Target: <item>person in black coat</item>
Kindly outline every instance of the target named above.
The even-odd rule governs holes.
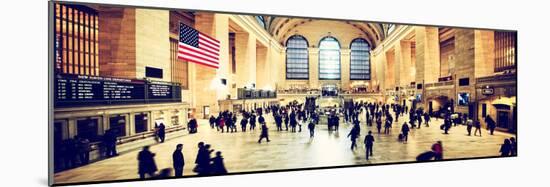
[[[202,165],[204,157],[203,155],[205,154],[204,142],[199,142],[198,145],[198,150],[197,155],[195,161],[196,166],[195,167],[193,170],[195,172],[199,173],[199,176],[202,169],[200,168]]]
[[[226,174],[228,173],[225,167],[223,160],[223,158],[220,151],[218,151],[217,150],[216,155],[213,159],[212,157],[212,163],[211,167],[212,169],[211,174],[216,175],[221,175]]]
[[[195,118],[191,118],[189,122],[188,123],[188,130],[190,134],[195,133],[197,132],[197,128],[198,124],[196,119]],[[159,129],[160,131],[160,128]]]
[[[410,129],[407,123],[405,122],[404,122],[401,129],[403,137],[403,141],[406,142],[407,142],[408,138],[408,134],[410,130]]]
[[[452,123],[450,118],[448,117],[446,118],[445,118],[443,126],[444,134],[448,134],[448,132],[452,126]]]
[[[308,127],[310,134],[310,138],[313,138],[314,136],[315,129],[315,125],[314,120],[310,120],[309,125],[308,123]]]
[[[267,142],[270,142],[268,134],[268,128],[266,124],[263,124],[261,127],[261,132],[260,137],[258,141],[258,143],[261,143],[261,140],[265,138],[267,139]]]
[[[296,128],[297,124],[296,115],[294,111],[293,110],[289,116],[290,120],[289,118],[290,122],[291,132],[296,132]]]
[[[216,119],[212,114],[209,119],[209,122],[212,129],[213,129],[215,125]]]
[[[356,141],[359,136],[360,132],[359,126],[358,125],[354,125],[354,126],[351,130],[347,136],[348,138],[349,136],[352,143],[350,148],[352,149],[350,150],[355,150],[353,149],[357,147]]]
[[[386,122],[384,126],[384,134],[388,134],[390,133],[390,129],[392,124],[392,120],[388,119],[386,119]]]
[[[230,132],[237,132],[237,124],[236,126],[237,122],[237,119],[236,114],[232,114],[231,116],[233,117],[231,118],[233,123],[232,124],[232,131]]]
[[[250,129],[251,131],[255,129],[256,125],[256,116],[255,114],[251,114],[250,118],[249,119]]]
[[[208,144],[204,144],[204,142],[199,142],[198,146],[199,148],[197,155],[196,162],[195,160],[196,166],[193,170],[195,172],[200,176],[208,175],[211,171],[210,164],[211,159],[210,155],[213,150],[210,150],[210,145]]]
[[[155,154],[149,151],[149,146],[144,146],[142,150],[138,154],[138,173],[140,177],[140,179],[145,179],[145,174],[149,175],[149,177],[153,177],[154,176],[156,171],[158,170],[154,159]]]
[[[500,152],[502,157],[505,157],[510,156],[512,148],[512,147],[511,143],[509,139],[505,139],[503,144],[502,144],[499,152]]]
[[[163,143],[165,140],[165,125],[162,123],[160,123],[158,133],[159,138],[161,143]]]
[[[489,130],[491,135],[493,135],[494,131],[496,128],[496,123],[492,118],[491,116],[487,115],[487,118],[486,116],[485,121],[487,125],[488,130]]]
[[[474,120],[474,125],[475,129],[474,132],[474,136],[478,135],[477,134],[478,131],[481,138],[482,134],[481,136],[481,125],[479,121],[479,120],[478,118],[475,122]]]
[[[172,156],[173,163],[173,167],[175,171],[175,176],[178,177],[183,176],[183,171],[185,162],[184,161],[184,157],[182,152],[183,146],[183,144],[177,144],[176,149],[173,153]]]
[[[106,131],[103,138],[104,138],[104,143],[106,147],[106,156],[108,157],[117,156],[118,154],[116,148],[117,137],[115,133],[112,129],[110,129]]]
[[[471,136],[471,132],[474,124],[473,120],[469,119],[467,119],[466,121],[465,119],[465,124],[466,122],[468,136]]]
[[[243,115],[243,117],[240,122],[242,132],[246,132],[246,126],[248,122],[248,121]]]
[[[428,113],[424,113],[423,116],[424,114],[424,119],[426,127],[429,127],[430,117]]]
[[[374,141],[375,141],[373,136],[372,135],[372,131],[369,131],[365,138],[364,142],[366,150],[366,160],[370,159],[369,158],[369,156],[373,156],[373,145]]]
[[[282,128],[282,116],[279,114],[275,114],[274,119],[276,124],[277,130],[278,131],[280,131],[284,130]]]

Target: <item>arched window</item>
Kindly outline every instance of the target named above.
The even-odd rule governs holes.
[[[309,79],[308,50],[308,43],[306,39],[302,36],[298,35],[294,35],[289,38],[286,43],[286,79]]]
[[[261,16],[255,16],[256,20],[262,28],[266,29],[266,25],[265,18]]]
[[[387,27],[387,31],[386,36],[390,35],[395,29],[395,24],[388,24]]]
[[[361,38],[357,38],[352,41],[350,47],[351,51],[350,56],[350,80],[370,80],[370,45],[366,40]]]
[[[337,39],[333,37],[329,36],[324,38],[320,41],[319,48],[319,79],[324,80],[339,80],[341,76],[340,71],[341,73],[340,64],[340,45]]]

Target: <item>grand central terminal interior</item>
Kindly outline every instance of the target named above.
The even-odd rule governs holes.
[[[417,161],[418,155],[430,150],[434,143],[443,141],[444,159],[498,157],[502,142],[517,135],[517,84],[516,31],[394,24],[386,23],[191,11],[56,3],[53,8],[54,31],[53,84],[54,109],[53,134],[53,157],[56,183],[70,183],[133,179],[138,179],[138,154],[145,145],[154,153],[157,169],[172,168],[172,154],[177,144],[182,144],[185,161],[183,176],[194,176],[198,142],[204,142],[221,153],[228,173],[280,170],[302,168],[409,162]],[[217,68],[180,59],[181,24],[218,41]],[[287,109],[306,112],[299,133],[278,129],[275,115]],[[211,117],[217,118],[223,113],[234,114],[238,128],[233,134],[210,126]],[[382,121],[390,119],[391,133],[381,134],[368,122],[379,107],[388,109],[381,116]],[[403,122],[411,124],[417,111],[431,119],[429,127],[422,123],[412,126],[406,142],[397,139],[401,136]],[[249,119],[251,113],[266,119],[254,130],[241,130],[241,121]],[[374,137],[374,153],[370,158],[366,155],[363,141],[370,130]],[[355,122],[360,126],[358,148],[349,150],[351,142],[347,136],[355,129]],[[114,137],[115,155],[105,155],[106,137]],[[468,119],[480,124],[480,136],[468,133]],[[447,133],[442,131],[447,118],[455,120],[460,118]],[[338,116],[337,131],[331,130],[328,122]],[[157,140],[160,123],[167,140]],[[264,135],[263,124],[269,134],[268,142],[257,139]],[[315,120],[314,136],[310,135],[309,120]],[[75,146],[81,139],[86,139],[86,147]],[[195,120],[197,127],[190,125]]]

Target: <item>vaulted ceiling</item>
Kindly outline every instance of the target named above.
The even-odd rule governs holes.
[[[300,18],[279,17],[271,16],[255,16],[255,19],[259,22],[264,22],[259,24],[264,27],[266,31],[272,35],[275,39],[283,45],[286,39],[290,36],[294,34],[292,31],[299,27],[313,22],[320,21],[327,21],[322,19]],[[333,21],[344,23],[364,34],[364,38],[367,39],[373,48],[382,42],[385,37],[387,28],[387,24],[374,23],[357,21]],[[330,32],[331,28],[327,28],[327,32]]]

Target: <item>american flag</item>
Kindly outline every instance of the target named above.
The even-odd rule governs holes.
[[[214,68],[219,68],[219,59],[220,43],[219,41],[188,26],[180,22],[180,30],[178,50],[178,58],[191,62],[197,63],[203,65]]]

